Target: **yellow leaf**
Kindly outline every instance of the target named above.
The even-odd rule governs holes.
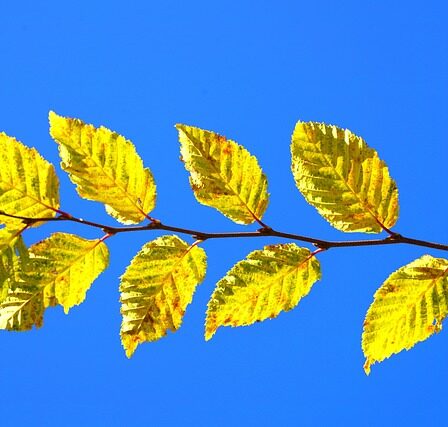
[[[10,278],[12,274],[11,271],[10,252],[7,247],[0,247],[0,303],[6,298],[9,286]]]
[[[418,342],[422,341],[441,329],[441,323],[448,313],[448,260],[425,255],[395,271],[389,277],[375,293],[373,302],[368,311],[365,319],[362,340],[362,346],[366,361],[364,368],[368,375],[370,372],[370,367],[373,363],[382,361],[393,354],[412,347]]]
[[[43,309],[36,298],[26,299],[35,290],[35,286],[27,286],[23,288],[18,285],[21,281],[21,277],[26,264],[29,260],[28,251],[23,242],[21,236],[15,236],[16,233],[11,233],[8,239],[4,239],[0,249],[0,282],[1,286],[0,305],[0,329],[15,330],[24,330],[31,329],[33,324],[40,326],[43,313]],[[1,234],[5,237],[4,228]]]
[[[5,299],[8,293],[8,290],[11,286],[19,277],[21,270],[21,261],[18,254],[23,254],[26,249],[21,236],[16,234],[17,232],[4,228],[0,230],[0,303]],[[23,256],[27,261],[28,257]]]
[[[41,327],[43,323],[43,317],[45,309],[51,305],[55,305],[54,300],[47,299],[44,303],[44,293],[41,287],[34,285],[18,283],[9,288],[6,298],[0,303],[0,329],[19,331],[31,330],[33,326]]]
[[[4,227],[0,229],[0,251],[4,249],[5,248],[11,247],[15,242],[18,239],[19,233],[18,231],[9,229]]]
[[[121,338],[127,357],[131,357],[138,345],[143,342],[157,340],[166,335],[168,330],[175,331],[181,326],[182,320],[186,307],[191,302],[196,286],[205,278],[206,264],[206,256],[204,250],[196,246],[190,246],[178,237],[173,235],[160,237],[144,245],[140,252],[136,255],[121,278],[120,287],[123,319],[121,329]]]
[[[30,261],[29,268],[25,277],[28,281],[52,287],[54,295],[58,303],[64,307],[64,311],[68,313],[70,308],[83,302],[87,292],[94,280],[107,268],[109,260],[108,247],[100,240],[87,240],[75,235],[64,233],[56,233],[48,238],[30,247],[29,251]]]
[[[54,167],[41,156],[35,149],[27,147],[20,142],[4,133],[0,133],[0,211],[10,214],[32,218],[53,217],[59,207],[59,184]],[[0,222],[12,229],[20,228],[23,221],[0,215]]]
[[[235,222],[241,224],[249,224],[262,218],[268,204],[267,180],[256,159],[242,146],[216,133],[181,124],[177,124],[181,146],[181,154],[186,168],[190,173],[190,182],[196,198],[201,203],[216,209]]]
[[[249,254],[246,259],[239,262],[219,281],[208,304],[205,338],[209,340],[220,326],[243,326],[267,319],[276,317],[281,311],[288,311],[295,307],[303,297],[308,294],[312,286],[321,276],[319,263],[308,249],[299,247],[292,243],[267,246],[262,250],[257,250]]]
[[[67,314],[70,308],[83,302],[87,291],[95,279],[108,266],[108,251],[106,246],[101,240],[87,240],[74,235],[63,233],[56,233],[48,238],[30,247],[29,252],[29,260],[21,274],[21,278],[10,287],[6,298],[0,305],[0,329],[17,330],[28,330],[35,326],[40,327],[43,322],[43,315],[46,308],[59,304],[63,306]]]
[[[357,232],[378,233],[382,231],[383,227],[390,228],[396,223],[398,216],[398,191],[395,183],[391,178],[387,167],[374,150],[367,146],[364,140],[349,131],[325,124],[309,122],[298,122],[293,133],[291,146],[293,175],[297,186],[307,201],[317,209],[319,213],[337,229],[347,232]]]
[[[129,224],[141,222],[155,206],[156,188],[153,177],[149,169],[145,169],[142,161],[137,153],[133,144],[122,136],[103,127],[97,128],[84,123],[80,120],[59,116],[51,111],[49,115],[50,127],[50,134],[59,145],[59,152],[62,160],[61,167],[69,173],[70,178],[77,186],[78,193],[84,198],[104,203],[108,213],[122,223]]]

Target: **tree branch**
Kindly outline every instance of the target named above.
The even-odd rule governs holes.
[[[321,250],[327,250],[333,248],[387,245],[396,244],[407,244],[441,250],[448,251],[448,245],[411,238],[388,230],[389,236],[382,239],[336,241],[324,240],[312,237],[278,231],[266,225],[264,227],[252,232],[206,232],[167,225],[156,219],[151,219],[150,223],[140,226],[129,226],[115,227],[75,217],[65,212],[60,211],[60,215],[55,217],[39,218],[32,218],[15,215],[0,211],[0,215],[21,220],[27,226],[22,231],[31,225],[38,222],[67,221],[79,223],[88,226],[100,229],[109,237],[119,233],[158,230],[170,231],[189,235],[199,241],[203,241],[212,239],[231,238],[277,237],[309,243]]]

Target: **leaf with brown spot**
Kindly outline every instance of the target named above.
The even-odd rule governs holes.
[[[41,218],[54,217],[59,206],[59,182],[53,165],[47,161],[33,148],[29,148],[14,138],[0,132],[0,210],[9,214],[33,218]],[[23,227],[22,220],[0,215],[0,223],[5,224],[10,230],[16,230]],[[38,225],[43,223],[32,223]]]
[[[380,362],[394,354],[406,349],[407,350],[441,330],[443,321],[448,313],[448,260],[441,258],[435,258],[425,255],[420,258],[402,267],[393,273],[389,277],[375,293],[374,300],[367,313],[364,323],[362,339],[362,346],[366,361],[364,366],[365,372],[369,375],[371,365]]]
[[[194,246],[190,246],[178,237],[174,235],[166,235],[146,243],[132,261],[121,278],[120,288],[121,296],[121,311],[123,318],[121,328],[121,338],[127,357],[131,357],[138,345],[143,342],[157,340],[166,335],[168,330],[175,331],[180,327],[186,308],[191,301],[197,285],[204,279],[206,270],[206,257],[204,249]]]
[[[108,250],[105,244],[99,240],[88,240],[68,233],[56,233],[48,238],[30,247],[28,254],[22,253],[20,257],[19,270],[10,281],[6,295],[0,305],[0,329],[23,331],[31,329],[33,326],[40,327],[43,323],[44,312],[47,308],[58,304],[62,305],[66,313],[74,306],[83,302],[87,292],[93,282],[97,277],[108,265]],[[26,254],[29,259],[23,262]]]
[[[399,211],[397,186],[390,176],[387,166],[378,156],[377,152],[368,146],[365,141],[348,130],[325,124],[312,122],[298,122],[293,133],[291,147],[293,175],[298,189],[309,203],[333,226],[341,231],[352,232],[380,233],[384,228],[390,228],[396,223]]]
[[[312,286],[321,276],[319,263],[308,249],[290,243],[267,246],[262,250],[257,250],[249,254],[247,258],[237,263],[218,283],[208,304],[205,338],[209,340],[220,326],[238,326],[249,325],[270,318],[276,318],[281,311],[288,311],[294,308],[304,296],[308,294]]]
[[[268,205],[267,180],[258,163],[257,159],[242,146],[216,133],[191,126],[177,124],[176,127],[179,132],[179,140],[181,144],[181,154],[185,167],[190,173],[190,183],[196,198],[200,203],[214,208],[235,222],[242,224],[249,224],[261,219]]]
[[[69,175],[72,182],[76,184],[79,195],[84,198],[104,203],[107,213],[122,223],[131,224],[143,221],[148,213],[154,208],[156,196],[156,186],[151,172],[144,165],[133,144],[122,136],[104,127],[96,128],[77,119],[62,117],[51,111],[49,115],[50,125],[50,134],[59,145],[59,152],[62,160],[61,166]]]

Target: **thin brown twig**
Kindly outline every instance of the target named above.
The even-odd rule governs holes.
[[[0,210],[0,215],[22,220],[28,226],[38,222],[67,221],[74,222],[100,229],[105,232],[108,237],[119,233],[143,231],[158,230],[170,231],[189,235],[199,241],[224,238],[243,238],[266,237],[277,237],[309,243],[318,248],[318,252],[333,248],[387,245],[396,244],[407,244],[441,250],[448,251],[448,245],[434,242],[407,237],[397,233],[392,232],[387,238],[380,239],[338,241],[325,240],[297,234],[278,231],[268,226],[249,232],[208,232],[167,225],[158,220],[154,219],[149,223],[141,226],[125,226],[117,227],[99,223],[75,217],[65,212],[55,217],[39,218],[31,218],[10,214]]]

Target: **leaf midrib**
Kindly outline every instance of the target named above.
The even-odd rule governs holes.
[[[300,270],[306,263],[311,262],[312,258],[312,254],[310,254],[302,261],[298,264],[294,266],[283,274],[278,275],[274,278],[270,278],[265,285],[261,287],[262,289],[257,297],[257,301],[260,294],[275,285],[275,283],[284,278],[288,276],[294,272]],[[249,298],[238,304],[243,305],[252,302],[252,298]],[[272,258],[277,262],[286,262],[276,258]],[[300,296],[303,297],[304,295]]]
[[[323,158],[327,164],[334,172],[344,184],[348,190],[352,193],[361,205],[371,216],[380,227],[381,229],[383,228],[382,224],[380,220],[371,210],[368,205],[365,204],[363,200],[359,197],[358,193],[351,187],[347,181],[344,176],[339,173],[336,168],[321,149],[321,145],[313,142],[305,133],[307,139],[309,143],[316,147],[317,147],[319,153]],[[361,166],[362,169],[362,163]]]
[[[14,190],[22,194],[22,198],[28,198],[32,200],[37,204],[39,204],[47,209],[53,211],[51,212],[55,212],[55,208],[56,210],[57,208],[46,205],[42,200],[37,199],[31,195],[27,193],[22,189],[18,188],[17,186],[13,185],[13,182],[3,181],[1,182],[3,182],[10,185],[7,190],[2,194],[4,194],[8,193],[10,191],[14,191]],[[53,171],[54,173],[54,168]]]
[[[38,285],[38,289],[33,293],[31,293],[31,296],[25,301],[15,310],[10,318],[14,316],[22,310],[28,304],[41,293],[43,293],[47,287],[55,283],[56,280],[82,258],[86,256],[86,254],[95,249],[101,241],[99,239],[90,249],[85,251],[79,256],[68,266],[59,272],[56,277],[48,281],[44,281],[41,285]],[[43,302],[44,309],[49,308]],[[63,305],[59,302],[58,300],[58,304]]]
[[[106,172],[102,165],[98,163],[93,155],[89,152],[85,148],[84,144],[80,143],[79,147],[83,152],[85,157],[91,160],[94,164],[96,168],[100,169],[113,185],[110,187],[114,188],[118,188],[122,193],[128,200],[132,206],[134,206],[137,210],[145,219],[146,213],[142,210],[138,204],[138,195],[134,195],[137,197],[137,200],[133,200],[130,195],[124,187],[110,175]],[[57,142],[62,145],[73,151],[76,151],[70,146],[60,141]],[[118,150],[119,149],[115,150],[115,156],[117,160],[118,154]],[[111,207],[110,203],[102,202]],[[99,130],[94,128],[95,133]],[[145,175],[145,168],[143,168],[143,172]],[[69,168],[67,166],[67,171]],[[91,139],[88,140],[91,142]],[[86,126],[85,124],[82,126]],[[125,141],[128,142],[128,140]]]
[[[401,310],[399,310],[398,315],[393,317],[389,324],[393,325],[392,327],[388,327],[384,328],[389,331],[393,330],[393,327],[399,322],[407,318],[408,313],[410,307],[417,307],[418,302],[422,300],[424,295],[430,290],[436,286],[437,286],[437,281],[448,275],[448,265],[442,272],[430,280],[429,284],[417,295],[413,302],[409,303],[405,305],[401,305]],[[402,310],[405,313],[401,313]]]
[[[218,167],[219,161],[212,158],[208,158],[205,152],[201,148],[200,140],[191,134],[186,132],[182,128],[182,131],[185,135],[192,143],[194,147],[198,149],[202,157],[208,161],[215,172],[221,177],[223,181],[225,186],[237,197],[240,202],[240,204],[246,208],[254,220],[254,221],[258,221],[259,219],[246,203],[242,200],[240,196],[236,191],[227,181],[222,175],[220,169]],[[220,146],[220,155],[222,151]],[[245,153],[248,154],[250,157],[250,153]],[[234,142],[228,140],[225,141]]]
[[[194,246],[190,245],[178,258],[170,270],[170,271],[165,274],[160,282],[162,283],[160,290],[157,295],[163,294],[163,285],[170,277],[172,280],[172,282],[176,288],[178,296],[180,294],[176,282],[174,279],[174,272],[177,267],[188,254]],[[145,315],[141,318],[139,323],[137,327],[132,329],[131,331],[140,332],[145,321],[148,316],[150,311],[148,306],[148,309],[145,308]]]

